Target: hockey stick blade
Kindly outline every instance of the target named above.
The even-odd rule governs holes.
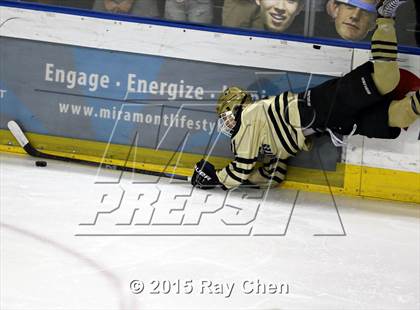
[[[9,121],[7,125],[12,134],[21,146],[26,152],[28,154],[34,157],[71,162],[85,164],[92,166],[102,166],[116,170],[124,171],[156,176],[188,181],[190,181],[190,177],[183,176],[169,173],[162,172],[158,172],[123,166],[111,164],[105,164],[74,158],[67,157],[44,153],[34,148],[24,133],[21,127],[14,120]]]
[[[28,144],[29,144],[29,140],[28,140],[18,124],[14,121],[9,121],[7,124],[8,127],[11,132],[18,142],[23,148]]]
[[[16,122],[12,120],[13,121],[9,121],[7,125],[12,134],[21,146],[28,154],[32,156],[37,157],[48,159],[52,159],[63,160],[68,159],[69,162],[70,160],[69,158],[63,157],[47,154],[40,152],[33,147],[24,133],[21,127]]]

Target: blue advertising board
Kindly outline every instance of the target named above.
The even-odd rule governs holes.
[[[183,147],[184,152],[203,155],[212,143],[212,156],[231,157],[229,140],[217,131],[217,116],[215,112],[215,106],[219,93],[228,86],[239,86],[250,91],[255,99],[278,94],[287,90],[301,92],[330,78],[326,76],[219,64],[105,50],[2,37],[0,41],[2,65],[0,69],[0,87],[6,95],[2,98],[0,128],[5,130],[8,121],[13,119],[19,121],[27,131],[40,134],[126,145],[130,145],[135,133],[139,133],[138,146],[152,149],[177,150],[181,140],[188,136]],[[326,161],[323,166],[333,170],[340,155],[330,143],[323,143],[321,147]],[[315,168],[320,166],[311,154],[303,154],[293,161],[294,165]]]

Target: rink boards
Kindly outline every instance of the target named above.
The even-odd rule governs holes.
[[[255,92],[255,96],[273,95],[289,89],[299,92],[335,76],[341,76],[369,57],[367,51],[350,48],[324,45],[253,35],[226,33],[212,29],[199,29],[192,26],[164,25],[151,21],[115,20],[106,15],[88,16],[92,13],[74,12],[44,12],[34,6],[29,9],[9,7],[0,6],[0,52],[2,61],[0,80],[2,110],[0,140],[2,150],[20,152],[6,128],[6,122],[11,119],[19,121],[30,134],[31,141],[38,147],[53,153],[112,164],[126,164],[144,169],[174,171],[179,174],[190,175],[192,165],[206,154],[211,152],[211,159],[219,168],[229,162],[231,155],[229,141],[217,132],[214,111],[215,98],[228,85],[239,85]],[[334,192],[407,201],[420,202],[419,145],[418,138],[419,123],[395,141],[382,141],[360,137],[352,138],[348,147],[340,151],[324,139],[318,142],[318,148],[293,160],[285,187],[328,192],[330,184]],[[420,56],[400,54],[403,66],[418,75],[420,70]]]

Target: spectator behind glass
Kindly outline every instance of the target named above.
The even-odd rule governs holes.
[[[364,39],[370,31],[374,30],[375,26],[376,12],[376,0],[329,0],[326,5],[326,9],[329,15],[333,18],[337,34],[343,39],[353,41],[359,41]]]
[[[95,0],[93,10],[99,11],[103,11],[115,13],[130,14],[137,16],[148,17],[159,17],[158,4],[157,0]]]
[[[262,28],[269,31],[278,32],[286,32],[293,23],[295,19],[302,11],[304,7],[304,0],[255,0],[256,4],[260,6],[260,18],[259,20],[260,24],[258,28]],[[293,32],[292,30],[287,32]]]
[[[37,2],[43,4],[53,5],[57,6],[70,7],[86,9],[91,9],[93,4],[93,0],[86,0],[82,1],[74,0],[26,0],[24,1],[31,2]]]
[[[212,23],[213,19],[213,0],[166,0],[164,17],[169,20],[186,21],[198,23],[203,23],[207,24]]]
[[[259,13],[260,9],[254,0],[225,0],[224,2],[222,16],[222,22],[223,26],[233,27],[248,28],[253,28],[256,20],[259,18]]]

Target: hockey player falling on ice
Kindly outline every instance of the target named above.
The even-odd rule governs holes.
[[[308,150],[309,141],[308,136],[315,132],[328,132],[334,144],[338,145],[340,141],[334,133],[345,135],[359,134],[369,137],[391,139],[398,137],[402,128],[410,126],[420,115],[420,88],[417,84],[414,92],[400,100],[395,100],[395,90],[400,80],[400,73],[397,61],[397,42],[394,21],[396,10],[406,0],[382,0],[378,5],[378,17],[376,21],[377,26],[372,38],[371,47],[373,62],[369,61],[342,77],[330,80],[309,90],[306,94],[296,94],[288,92],[253,103],[250,95],[236,87],[228,88],[219,98],[216,109],[220,117],[221,131],[229,135],[235,159],[226,167],[216,172],[212,164],[203,160],[196,164],[191,182],[193,186],[205,189],[219,186],[225,189],[231,189],[243,185],[265,187],[278,184],[284,180],[286,172],[286,159],[302,150]],[[261,166],[257,166],[257,158],[261,153],[266,155]]]

